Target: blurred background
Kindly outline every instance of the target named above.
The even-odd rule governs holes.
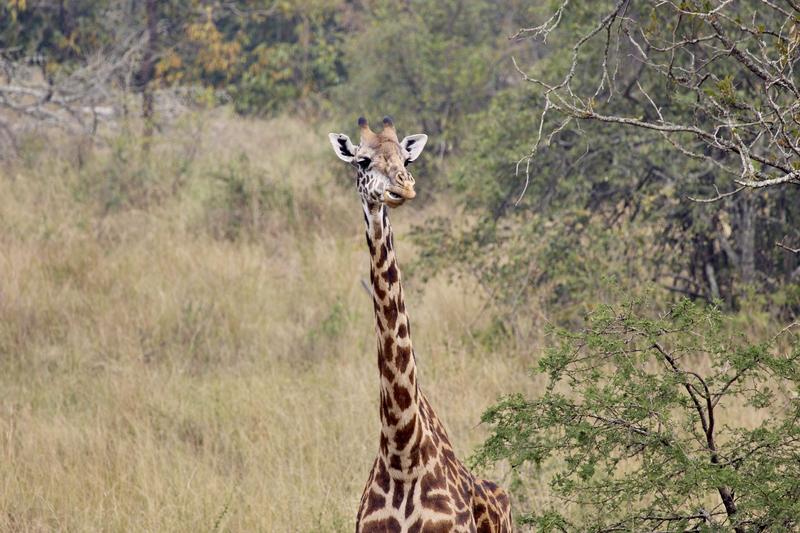
[[[363,286],[369,264],[352,172],[331,153],[327,132],[343,132],[357,140],[356,117],[392,115],[401,135],[426,133],[430,140],[414,171],[419,197],[392,214],[419,362],[421,384],[447,426],[459,456],[469,457],[488,434],[480,414],[506,393],[534,394],[544,381],[529,374],[545,347],[547,325],[576,326],[593,307],[614,297],[608,280],[665,306],[683,295],[697,302],[716,302],[737,330],[758,336],[793,318],[800,308],[798,188],[742,193],[710,204],[689,201],[735,188],[734,179],[681,155],[658,132],[542,115],[544,91],[521,74],[560,80],[570,69],[575,40],[593,28],[612,2],[573,6],[544,41],[517,32],[546,23],[562,4],[548,0],[241,0],[0,0],[0,454],[0,531],[349,531],[379,439],[378,390],[372,306]],[[660,79],[620,60],[612,83],[630,90],[603,110],[653,118],[647,98],[692,122],[699,116]],[[545,468],[513,476],[503,461],[480,472],[514,488],[515,507],[534,511],[553,501]],[[573,84],[594,87],[602,78],[602,39],[583,50]],[[723,75],[715,90],[735,103]],[[749,89],[731,72],[741,99]],[[646,9],[628,16],[652,22]],[[720,153],[717,161],[738,161],[738,155]],[[543,128],[548,141],[532,151]]]

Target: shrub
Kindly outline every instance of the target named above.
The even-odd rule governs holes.
[[[492,425],[492,434],[473,458],[478,464],[507,459],[519,474],[527,464],[551,468],[550,485],[562,502],[550,508],[523,511],[522,523],[535,524],[543,531],[764,531],[789,531],[800,527],[800,426],[796,423],[800,415],[800,345],[788,327],[766,341],[749,341],[717,308],[681,300],[663,314],[654,316],[646,299],[601,306],[588,315],[583,331],[553,330],[553,342],[539,362],[538,371],[550,379],[541,396],[529,400],[520,395],[507,396],[485,413],[482,420]]]

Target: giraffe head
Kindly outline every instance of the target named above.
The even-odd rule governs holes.
[[[419,157],[427,141],[427,135],[421,134],[407,136],[399,141],[392,119],[388,116],[383,119],[383,130],[378,134],[371,130],[366,119],[362,117],[358,119],[361,135],[359,145],[354,145],[346,134],[330,133],[329,138],[335,152],[340,159],[356,167],[357,171],[357,187],[363,201],[369,206],[384,204],[396,208],[417,195],[414,189],[415,181],[407,166]]]

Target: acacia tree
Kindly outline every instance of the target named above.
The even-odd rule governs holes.
[[[655,319],[644,300],[632,300],[619,305],[602,306],[588,316],[586,327],[577,333],[555,329],[552,344],[540,361],[538,369],[549,381],[541,397],[530,400],[513,394],[487,411],[482,420],[491,425],[491,435],[473,458],[479,464],[505,459],[521,474],[526,463],[547,466],[552,490],[563,502],[547,509],[522,509],[521,524],[535,524],[541,531],[737,531],[792,531],[800,527],[800,376],[800,345],[790,332],[797,322],[764,342],[749,342],[719,310],[683,300]]]

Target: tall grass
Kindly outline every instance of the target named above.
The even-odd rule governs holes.
[[[355,511],[378,442],[378,384],[371,303],[361,284],[367,265],[360,210],[349,172],[329,152],[325,130],[288,117],[267,121],[245,120],[220,112],[191,117],[160,134],[149,157],[142,156],[135,134],[115,133],[104,148],[91,149],[81,142],[53,137],[28,140],[22,159],[3,168],[0,178],[0,472],[0,531],[352,531]],[[458,452],[465,457],[486,433],[478,424],[480,413],[501,394],[533,386],[524,370],[531,362],[488,346],[472,333],[485,326],[480,293],[466,281],[435,279],[423,284],[409,277],[406,282],[423,387],[448,427]],[[407,263],[414,255],[407,236],[410,221],[448,208],[431,202],[420,212],[412,205],[393,213],[400,259]]]

